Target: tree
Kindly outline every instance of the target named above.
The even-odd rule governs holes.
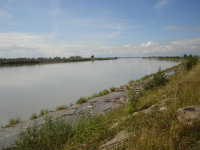
[[[187,59],[187,54],[184,54],[183,58],[186,59]]]
[[[188,60],[186,64],[186,68],[187,72],[191,70],[192,68],[192,61],[190,60]]]
[[[94,55],[92,55],[91,58],[94,58]]]

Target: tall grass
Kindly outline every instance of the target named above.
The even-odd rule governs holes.
[[[18,117],[14,119],[9,119],[8,124],[4,126],[7,127],[13,126],[13,125],[18,123],[22,121],[21,120],[20,117]]]
[[[39,116],[42,116],[49,113],[48,109],[41,109],[40,112]]]
[[[56,109],[57,110],[62,110],[66,108],[66,105],[59,105],[61,106],[57,106]]]
[[[30,120],[37,118],[37,113],[33,112],[30,118]]]
[[[87,98],[83,97],[82,97],[78,99],[76,103],[77,104],[81,104],[87,101]]]

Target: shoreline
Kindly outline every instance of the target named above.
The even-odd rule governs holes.
[[[48,60],[42,60],[38,59],[37,61],[37,59],[31,60],[32,59],[19,60],[19,63],[18,60],[12,60],[12,59],[5,62],[4,61],[0,61],[0,66],[4,66],[2,67],[6,66],[11,65],[34,65],[32,64],[36,65],[43,64],[59,63],[74,62],[79,62],[90,61],[105,60],[114,60],[119,58],[69,58],[67,59],[62,59],[52,60],[54,59]]]
[[[183,69],[184,69],[185,61],[183,60],[179,60],[182,62],[179,65],[171,67],[172,68],[168,68],[164,70],[161,71],[167,75],[168,75],[168,72],[170,76],[171,75],[177,73]],[[101,95],[102,96],[98,96],[98,94],[94,97],[90,98],[83,102],[84,103],[79,103],[79,104],[77,103],[78,99],[75,104],[72,104],[72,102],[69,106],[63,105],[60,106],[65,106],[66,108],[58,110],[54,109],[55,110],[49,110],[48,109],[49,113],[58,111],[67,109],[68,108],[74,105],[81,105],[92,99],[100,97],[107,95],[111,93],[114,93],[110,91],[109,92],[109,93]],[[120,86],[119,88],[115,88],[115,91],[113,92],[118,92],[122,91],[126,92],[127,88],[127,87],[130,83],[131,81],[132,83],[132,80],[130,81],[124,85]],[[138,80],[136,81],[142,81],[142,83],[144,83],[148,82],[155,73],[154,73],[150,75],[145,75],[149,77],[147,79],[143,79],[145,76]],[[46,115],[47,115],[49,114],[43,114],[45,115],[41,115],[36,116],[34,119],[30,119],[23,121],[18,122],[20,123],[25,122],[30,120],[34,120],[38,118],[42,117]],[[1,128],[8,128],[13,126],[17,124],[19,123],[17,123],[11,126],[5,127],[6,125],[5,126],[1,126],[0,128],[0,132],[1,132]],[[172,74],[170,74],[171,73],[172,71]]]
[[[69,121],[75,121],[75,122],[83,115],[87,115],[89,109],[94,108],[91,112],[92,116],[98,114],[98,115],[102,115],[106,112],[112,109],[121,106],[128,102],[125,96],[128,86],[133,85],[131,84],[132,80],[130,82],[121,87],[121,89],[119,88],[114,92],[98,97],[96,97],[86,101],[85,103],[79,104],[72,104],[68,106],[63,110],[51,111],[49,114],[41,116],[35,119],[31,120],[27,120],[6,128],[0,128],[0,138],[2,136],[5,143],[4,147],[5,146],[14,146],[12,145],[14,141],[14,140],[18,139],[18,135],[21,127],[23,126],[24,131],[28,126],[29,126],[33,124],[36,121],[40,124],[44,123],[44,120],[45,116],[52,116],[54,120],[55,119],[60,118],[64,118]],[[184,69],[185,61],[183,61],[178,65],[164,70],[162,71],[166,73],[174,70],[172,69],[176,67],[176,71],[173,73],[177,73],[181,70]],[[142,90],[142,86],[152,78],[153,77],[149,77],[149,78],[143,81],[141,80],[133,81],[135,82],[134,87],[137,91]],[[1,138],[0,139],[0,143],[2,142]]]

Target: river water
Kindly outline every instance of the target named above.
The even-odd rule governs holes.
[[[118,87],[127,83],[131,80],[139,79],[148,74],[154,73],[161,67],[162,70],[179,64],[181,62],[175,61],[135,58],[119,58],[121,59],[113,60],[92,61],[82,62],[60,63],[36,65],[21,65],[23,66],[16,65],[0,67],[0,125],[4,125],[7,124],[9,119],[19,117],[23,120],[27,120],[33,112],[39,113],[41,109],[53,110],[60,105],[68,105],[77,101],[81,97],[86,97],[90,96],[94,93],[97,93],[105,89],[109,89],[111,87]]]

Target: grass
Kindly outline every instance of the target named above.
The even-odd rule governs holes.
[[[79,98],[76,103],[77,104],[81,104],[87,101],[88,100],[89,100],[96,97],[102,96],[108,94],[109,94],[109,90],[106,89],[102,91],[97,94],[95,93],[91,96],[87,98],[83,97]]]
[[[19,149],[61,149],[65,150],[72,149],[96,149],[106,141],[106,139],[111,139],[118,133],[123,130],[125,130],[132,135],[125,141],[121,148],[119,145],[116,149],[134,149],[138,150],[143,149],[160,149],[173,150],[175,149],[180,150],[191,149],[198,150],[200,145],[198,143],[200,136],[200,122],[195,122],[191,125],[189,125],[179,122],[177,116],[177,109],[191,105],[200,106],[200,63],[199,63],[188,72],[184,70],[168,78],[169,82],[163,85],[159,85],[151,89],[143,91],[143,93],[136,99],[138,100],[132,112],[138,112],[139,115],[127,117],[129,114],[129,103],[124,105],[123,107],[119,107],[109,111],[109,112],[102,116],[95,116],[91,118],[89,115],[85,118],[81,118],[78,123],[73,126],[65,121],[58,119],[54,121],[50,118],[45,121],[44,125],[40,125],[36,124],[20,132],[20,140],[15,142]],[[161,103],[164,99],[173,98],[175,99],[164,104],[168,109],[164,111],[159,111],[156,109],[148,114],[141,113],[140,110],[147,108],[154,104]],[[111,128],[117,121],[119,125],[113,128]]]
[[[87,98],[83,97],[82,97],[78,99],[76,103],[77,104],[81,104],[87,101]]]
[[[7,127],[13,126],[13,125],[21,122],[21,119],[18,117],[14,119],[9,119],[8,124],[4,126]]]
[[[57,106],[56,109],[57,110],[62,110],[66,108],[66,105],[59,105],[61,106]]]
[[[32,113],[31,118],[30,116],[30,120],[37,118],[37,113]]]
[[[102,91],[103,95],[109,94],[109,90],[105,89],[104,91],[103,89],[103,93]]]
[[[110,92],[115,92],[116,88],[115,87],[111,87],[110,90]]]
[[[41,109],[40,112],[39,116],[42,116],[49,113],[48,109]]]

